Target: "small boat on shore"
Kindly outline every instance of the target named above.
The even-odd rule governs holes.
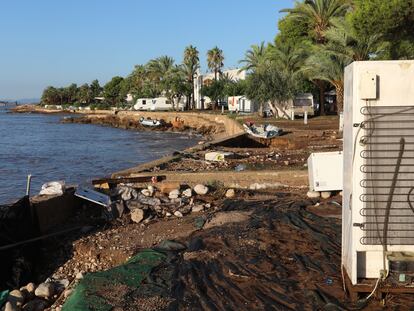
[[[146,118],[141,117],[139,121],[141,125],[146,126],[153,127],[157,127],[162,125],[162,123],[161,121],[157,119],[153,119],[149,118],[145,119]]]
[[[269,139],[277,136],[281,136],[283,132],[283,130],[275,126],[269,124],[259,125],[255,125],[251,123],[245,123],[243,126],[246,132],[250,135],[254,137],[259,138]]]

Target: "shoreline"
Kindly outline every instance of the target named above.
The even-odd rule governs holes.
[[[33,105],[22,105],[10,109],[10,113],[27,113],[50,114],[73,114],[77,116],[70,117],[62,121],[69,123],[77,123],[106,125],[119,128],[147,131],[159,130],[164,131],[186,132],[190,131],[198,133],[211,140],[223,138],[237,134],[244,133],[243,127],[236,121],[224,115],[212,114],[201,112],[173,112],[156,111],[102,110],[86,111],[88,110],[57,110],[47,109]],[[155,128],[145,127],[138,123],[141,117],[145,119],[149,118],[154,119],[163,120],[165,126]]]
[[[161,241],[171,240],[184,245],[179,265],[190,265],[197,258],[197,269],[209,271],[212,262],[218,265],[218,271],[225,271],[219,276],[243,288],[244,278],[256,279],[259,275],[251,270],[241,271],[239,267],[256,265],[257,273],[289,272],[291,281],[307,284],[304,280],[314,280],[307,287],[324,285],[325,273],[299,266],[294,262],[286,262],[274,252],[267,253],[266,249],[281,249],[286,256],[309,256],[309,260],[324,266],[338,261],[336,247],[332,249],[330,258],[324,258],[320,237],[337,246],[338,216],[341,210],[328,202],[341,200],[334,192],[330,199],[306,199],[307,184],[306,155],[310,152],[340,148],[332,130],[291,129],[290,134],[277,138],[274,143],[266,145],[250,139],[240,128],[237,122],[226,117],[199,113],[147,113],[122,111],[88,114],[83,112],[63,122],[89,123],[120,128],[141,130],[137,124],[140,116],[164,119],[167,123],[182,115],[189,130],[194,131],[207,123],[212,127],[210,141],[189,148],[181,152],[112,174],[113,181],[94,185],[106,193],[116,190],[122,199],[114,206],[122,215],[110,221],[95,216],[102,212],[102,207],[93,206],[72,197],[41,197],[33,198],[34,207],[42,219],[42,232],[47,233],[75,225],[85,228],[78,232],[68,233],[58,239],[58,244],[67,245],[72,250],[67,254],[53,258],[42,256],[35,282],[67,280],[70,285],[62,291],[61,298],[49,300],[49,306],[60,309],[77,284],[82,281],[83,275],[112,269],[121,265],[144,249],[154,249]],[[265,279],[269,288],[276,287],[297,306],[307,299],[303,296],[292,296],[290,290],[277,280]],[[227,152],[236,155],[223,161],[211,162],[204,160],[207,152]],[[334,281],[335,296],[339,297],[340,287],[338,268],[328,271]],[[293,250],[283,241],[286,235],[303,242]],[[263,265],[269,258],[281,264],[269,270]],[[50,238],[45,245],[48,254],[58,247]],[[202,246],[193,250],[190,245],[195,238],[202,240]],[[234,305],[242,306],[246,303],[235,296],[230,299]],[[322,226],[319,232],[308,231],[315,224]],[[177,295],[169,294],[172,300],[185,304]],[[185,293],[193,293],[190,284],[184,284]],[[256,261],[247,262],[249,254],[255,254]],[[209,290],[215,286],[200,279]],[[229,286],[223,285],[223,291],[232,290]],[[251,242],[260,235],[259,244]],[[315,250],[305,245],[319,245]],[[219,302],[213,294],[208,299]],[[246,290],[254,296],[257,290]],[[208,192],[200,191],[201,186],[206,187]],[[227,265],[228,260],[232,262],[231,271]],[[239,255],[246,250],[247,257]],[[288,143],[296,139],[301,143]],[[215,272],[210,272],[214,282]]]

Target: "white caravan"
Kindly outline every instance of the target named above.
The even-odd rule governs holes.
[[[175,106],[174,108],[172,102],[167,98],[165,97],[158,97],[156,98],[143,98],[137,99],[135,106],[134,104],[134,108],[135,110],[146,111],[165,111],[172,110],[173,108],[180,110],[184,109],[185,103],[183,99],[182,99],[177,103],[176,101]]]

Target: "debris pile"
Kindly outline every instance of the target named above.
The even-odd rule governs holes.
[[[161,191],[151,185],[143,189],[136,189],[125,184],[121,184],[112,190],[112,203],[110,207],[113,215],[120,217],[129,213],[130,218],[133,222],[138,223],[145,221],[147,222],[155,218],[176,217],[180,218],[192,212],[198,212],[212,208],[211,204],[206,202],[201,198],[209,193],[209,187],[198,183],[192,188],[188,186],[168,187],[164,187]]]

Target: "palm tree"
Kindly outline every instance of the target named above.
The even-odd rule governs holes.
[[[280,11],[290,13],[288,16],[291,18],[300,20],[308,25],[308,30],[318,44],[322,44],[326,42],[325,33],[332,24],[332,19],[339,17],[343,17],[350,7],[350,0],[306,0],[303,2],[297,3],[293,9],[284,9]]]
[[[199,53],[196,47],[195,47],[191,45],[187,47],[186,47],[184,51],[184,54],[183,69],[187,77],[188,82],[191,84],[191,92],[188,97],[187,104],[188,106],[190,102],[189,98],[191,95],[191,107],[194,108],[195,106],[194,82],[195,75],[197,74],[197,72],[198,68],[199,70]]]
[[[386,51],[386,45],[382,40],[382,35],[380,34],[362,36],[358,36],[355,32],[351,23],[345,19],[337,19],[333,22],[333,26],[326,31],[326,36],[328,43],[326,49],[340,57],[344,58],[350,62],[355,61],[362,61],[371,59],[379,56]]]
[[[239,70],[253,71],[257,69],[259,65],[265,61],[266,56],[267,52],[267,48],[264,42],[261,42],[260,45],[252,45],[250,50],[246,51],[244,60],[239,61],[240,64],[244,64],[244,66]]]
[[[344,68],[354,61],[361,61],[368,60],[381,54],[384,50],[384,44],[381,44],[381,35],[363,36],[356,36],[351,25],[347,22],[343,20],[337,20],[334,24],[326,33],[327,44],[322,47],[315,47],[315,51],[312,56],[308,59],[307,63],[304,69],[312,79],[326,81],[334,86],[337,94],[337,107],[338,113],[343,110],[344,88]]]
[[[150,77],[157,81],[161,81],[166,74],[174,67],[174,59],[168,56],[161,56],[148,62],[147,67],[148,73]]]
[[[317,44],[324,44],[326,41],[326,32],[332,24],[333,20],[338,17],[343,17],[350,7],[350,0],[306,0],[303,2],[296,2],[294,9],[284,9],[280,11],[289,13],[288,18],[299,20],[308,25],[308,30],[310,34],[314,39]],[[314,79],[314,82],[319,89],[320,111],[321,116],[325,114],[324,108],[326,84],[322,81]]]
[[[296,46],[278,44],[276,45],[271,45],[268,53],[267,57],[270,61],[276,65],[276,67],[287,75],[292,76],[294,79],[300,72],[301,68],[304,64],[308,55],[305,48],[300,47]]]
[[[214,72],[214,76],[216,81],[218,77],[219,72],[221,74],[221,70],[224,64],[223,65],[224,60],[224,56],[223,51],[216,46],[212,49],[207,52],[207,58],[208,68]]]
[[[303,70],[310,80],[317,81],[324,81],[329,83],[335,87],[337,98],[337,107],[338,113],[342,110],[343,106],[344,86],[344,69],[349,63],[346,59],[337,55],[330,53],[326,51],[320,50],[309,57]]]

